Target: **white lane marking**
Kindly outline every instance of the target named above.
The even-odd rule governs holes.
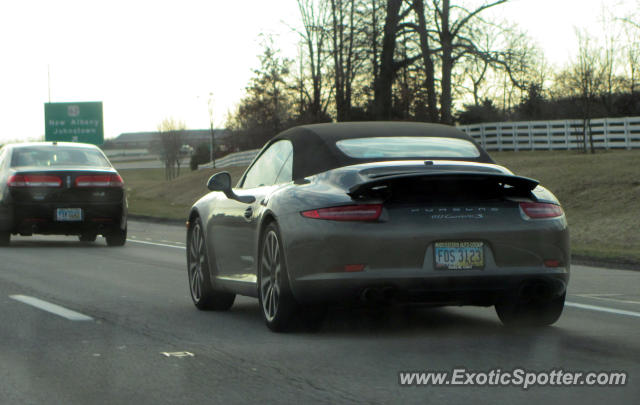
[[[594,299],[608,301],[623,303],[632,304],[636,304],[636,305],[640,304],[640,301],[629,300],[623,299],[613,298],[611,297],[618,296],[622,296],[622,294],[574,294],[577,296]]]
[[[190,352],[186,351],[181,351],[183,352],[161,352],[161,354],[167,357],[176,357],[180,358],[187,357],[194,357],[194,354]]]
[[[583,304],[572,302],[565,302],[565,306],[594,311],[630,316],[640,318],[640,312],[637,312],[612,308],[606,307],[602,307],[593,305]]]
[[[10,295],[9,297],[15,300],[37,308],[42,310],[73,321],[92,321],[93,318],[75,311],[63,307],[58,305],[29,296],[21,295]]]
[[[151,245],[157,246],[174,248],[179,249],[185,250],[187,249],[183,246],[179,246],[166,244],[160,243],[143,241],[137,240],[127,239],[128,242]]]

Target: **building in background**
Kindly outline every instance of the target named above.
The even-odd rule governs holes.
[[[153,154],[161,149],[161,141],[160,132],[144,132],[122,133],[117,137],[106,141],[103,147],[106,150],[147,150],[149,154]],[[203,144],[209,145],[211,140],[211,131],[208,129],[180,130],[183,145],[188,145],[194,149]],[[226,129],[214,129],[215,150],[219,152],[225,152],[234,151],[230,131]]]

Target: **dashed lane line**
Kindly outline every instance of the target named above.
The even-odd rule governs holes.
[[[186,246],[178,246],[169,244],[153,242],[137,240],[129,239],[126,240],[129,242],[156,246],[173,248],[177,249],[186,250]]]
[[[92,317],[83,314],[63,307],[34,297],[23,295],[9,295],[10,298],[23,303],[72,321],[93,321]]]

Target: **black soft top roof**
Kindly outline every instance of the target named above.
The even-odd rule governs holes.
[[[441,137],[463,139],[473,143],[479,150],[480,156],[476,158],[444,158],[436,156],[423,156],[425,160],[431,159],[448,160],[460,160],[484,163],[495,163],[485,150],[469,136],[454,127],[440,124],[405,122],[347,122],[340,123],[315,124],[295,127],[282,132],[276,136],[267,144],[263,150],[273,143],[283,139],[289,140],[293,146],[293,179],[299,179],[335,168],[380,160],[379,158],[366,159],[349,157],[336,146],[336,142],[343,139],[371,137],[394,137],[398,136],[409,137]],[[407,160],[407,157],[384,160]]]

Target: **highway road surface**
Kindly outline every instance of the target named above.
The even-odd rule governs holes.
[[[640,272],[573,266],[567,306],[561,320],[552,327],[534,330],[512,330],[501,326],[493,308],[352,308],[332,309],[319,330],[276,334],[269,332],[260,317],[257,300],[240,297],[229,313],[198,312],[189,299],[185,262],[183,227],[130,221],[128,244],[121,248],[107,248],[103,238],[92,244],[83,244],[70,237],[15,237],[10,247],[0,248],[0,404],[76,404],[329,403],[430,403],[501,404],[505,403],[630,404],[640,401]],[[532,372],[561,369],[566,372],[617,371],[628,373],[625,386],[593,387],[532,386],[526,390],[518,386],[400,386],[399,371],[452,371],[455,367],[484,373],[496,368],[505,372],[519,368]]]

